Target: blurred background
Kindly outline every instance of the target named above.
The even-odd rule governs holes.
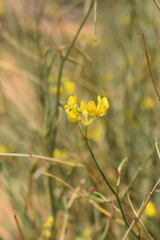
[[[104,171],[114,187],[117,182],[117,167],[126,156],[128,160],[123,169],[121,178],[120,191],[124,190],[139,167],[148,156],[153,148],[156,135],[159,139],[159,121],[160,117],[158,100],[149,73],[142,38],[142,32],[144,32],[151,66],[158,90],[160,87],[159,79],[160,71],[159,65],[160,33],[160,14],[153,1],[129,0],[108,0],[98,1],[97,42],[93,38],[93,22],[94,14],[92,10],[74,45],[64,66],[61,80],[59,105],[59,116],[54,115],[47,134],[45,133],[46,94],[49,105],[48,116],[52,116],[56,108],[57,91],[57,84],[61,61],[60,54],[65,54],[66,50],[71,43],[92,1],[84,0],[0,0],[0,122],[0,153],[29,153],[57,158],[70,163],[81,163],[86,165],[86,169],[65,167],[64,165],[53,165],[52,173],[76,188],[84,178],[86,182],[81,186],[82,192],[86,193],[92,188],[110,198],[112,194],[106,186],[92,161],[82,136],[76,124],[68,122],[63,107],[67,102],[69,96],[76,94],[79,104],[81,100],[97,102],[97,95],[108,98],[110,105],[108,113],[105,117],[96,119],[89,127],[88,134],[93,149]],[[76,199],[69,211],[68,222],[65,238],[60,235],[66,210],[63,198],[69,199],[71,192],[61,184],[53,180],[52,187],[52,194],[54,198],[54,205],[50,197],[48,177],[40,175],[40,171],[50,169],[50,163],[38,159],[0,156],[0,239],[8,240],[22,239],[17,228],[13,215],[15,214],[19,220],[25,239],[49,239],[50,235],[41,237],[42,227],[48,216],[54,215],[53,210],[55,206],[54,227],[52,239],[69,239],[79,240],[102,239],[107,217],[81,199]],[[146,194],[150,192],[159,177],[160,171],[160,164],[156,150],[152,157],[135,182],[131,189],[130,194],[135,209],[139,208]],[[143,219],[148,230],[156,240],[159,235],[160,216],[159,195],[157,191],[152,197],[152,201],[156,209],[156,213],[152,218],[144,214]],[[121,239],[126,230],[113,220],[106,239]],[[124,198],[124,208],[130,221],[133,219],[133,213],[126,197]],[[110,204],[103,203],[102,206],[110,212],[114,211]],[[134,239],[131,234],[128,239]]]

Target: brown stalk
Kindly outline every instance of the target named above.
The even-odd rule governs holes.
[[[147,61],[150,74],[154,88],[158,97],[159,102],[160,100],[160,95],[156,86],[155,82],[151,68],[149,59],[148,54],[147,47],[146,49],[146,44],[145,40],[144,33],[142,33],[144,46],[145,48],[145,52]]]
[[[160,10],[160,5],[157,0],[153,0],[158,9]]]
[[[106,216],[110,218],[112,217],[111,213],[110,213],[100,206],[95,202],[92,200],[88,198],[83,194],[76,189],[71,186],[67,183],[63,181],[63,180],[59,178],[54,175],[44,172],[41,172],[42,175],[47,175],[45,176],[51,177],[62,184],[63,185],[65,186],[72,191],[75,192],[75,193],[86,201],[88,202],[95,208]],[[115,218],[115,221],[120,224],[123,225],[125,225],[124,221],[118,218]]]
[[[20,239],[23,240],[25,239],[23,234],[19,223],[17,218],[16,214],[14,214],[14,218],[18,229],[20,235]]]

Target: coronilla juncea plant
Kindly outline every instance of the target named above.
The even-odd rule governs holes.
[[[96,105],[94,101],[89,101],[87,104],[83,99],[81,102],[79,107],[78,105],[76,96],[74,95],[75,96],[70,96],[68,100],[68,104],[64,106],[65,111],[68,116],[68,121],[73,122],[77,122],[81,121],[84,125],[88,126],[90,124],[94,121],[96,117],[101,117],[106,115],[109,107],[109,103],[107,98],[105,97],[101,98],[98,94],[97,101],[98,99],[98,104]]]

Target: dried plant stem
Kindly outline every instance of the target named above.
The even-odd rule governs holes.
[[[157,136],[155,140],[155,145],[159,159],[160,159],[160,153],[158,145]]]
[[[160,183],[160,179],[159,179],[153,188],[148,197],[146,201],[142,203],[138,212],[136,215],[135,219],[133,220],[130,226],[122,240],[125,240],[129,233],[132,229],[132,228],[134,225],[135,224],[139,221],[140,221],[140,218],[145,209],[153,194],[157,187]],[[154,239],[151,237],[150,235],[150,239]]]
[[[159,10],[160,10],[160,5],[157,0],[153,0],[153,1]]]
[[[56,145],[56,141],[58,128],[57,120],[59,119],[60,114],[59,107],[60,93],[61,81],[64,65],[75,43],[79,35],[79,34],[83,27],[90,13],[93,6],[94,0],[92,0],[90,6],[81,23],[71,43],[68,48],[67,47],[66,53],[64,56],[62,55],[61,48],[57,49],[57,50],[59,53],[61,59],[58,77],[57,84],[57,90],[56,101],[55,112],[54,116],[53,114],[51,119],[50,114],[48,115],[48,119],[50,119],[51,124],[52,125],[48,127],[52,130],[49,131],[49,151],[50,155],[53,153]],[[49,193],[50,195],[52,212],[56,211],[55,210],[53,192],[53,187],[52,180],[53,179],[49,178]],[[48,108],[49,104],[49,102],[45,102],[48,106],[45,106],[46,110]],[[49,168],[49,172],[52,173],[52,166]],[[55,120],[54,124],[54,128],[53,125],[53,119]]]
[[[29,154],[17,154],[13,153],[15,154],[11,153],[0,153],[0,157],[14,157],[29,158],[44,160],[52,162],[56,164],[60,164],[65,166],[76,167],[80,168],[84,168],[86,167],[82,164],[71,163],[57,159],[43,156],[39,155]]]
[[[58,77],[57,90],[57,99],[56,110],[57,114],[59,112],[58,109],[59,104],[60,92],[61,79],[63,70],[64,64],[67,59],[68,55],[69,55],[71,50],[75,43],[78,37],[80,32],[84,25],[90,13],[93,6],[94,0],[92,0],[89,8],[88,11],[85,16],[81,23],[80,27],[79,28],[68,49],[67,50],[66,54],[61,59],[61,63]]]
[[[156,86],[155,82],[151,68],[149,59],[148,54],[148,52],[146,46],[145,40],[144,33],[142,33],[144,46],[145,48],[145,52],[147,61],[150,74],[154,88],[156,93],[158,97],[159,102],[160,100],[160,95]]]
[[[127,194],[128,200],[133,211],[136,218],[138,217],[138,214],[141,209],[142,208],[144,203],[145,203],[145,199],[144,199],[142,204],[141,205],[139,210],[137,214],[134,208],[130,199],[129,194]],[[150,234],[149,233],[147,229],[143,223],[141,219],[139,219],[139,221],[143,227],[147,234],[149,238],[149,239],[154,240]],[[135,224],[135,219],[134,222]]]
[[[14,218],[18,229],[20,235],[20,239],[23,240],[25,240],[24,236],[21,229],[20,225],[17,218],[16,214],[14,214]]]
[[[68,188],[72,191],[74,192],[79,196],[89,203],[95,208],[106,216],[110,218],[112,217],[111,213],[110,213],[101,207],[95,202],[91,199],[88,198],[87,195],[85,195],[78,191],[74,188],[65,182],[61,179],[57,177],[52,174],[46,173],[47,172],[43,172],[40,174],[48,176],[54,179],[59,182],[63,185]],[[116,218],[115,217],[115,221],[120,224],[123,225],[125,224],[124,221],[120,220],[122,219]]]
[[[120,199],[122,202],[123,200],[127,194],[128,192],[131,188],[138,176],[145,167],[148,162],[153,155],[154,151],[155,151],[155,147],[154,146],[149,155],[150,156],[148,156],[137,170],[134,175],[130,182],[124,191],[124,192],[121,198]]]

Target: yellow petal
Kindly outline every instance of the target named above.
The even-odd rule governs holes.
[[[76,108],[73,107],[71,111],[68,112],[68,121],[73,122],[78,122],[79,118],[78,120],[78,114]]]
[[[88,112],[90,116],[91,117],[95,117],[97,113],[96,105],[95,105],[94,101],[90,101],[88,104]]]
[[[75,95],[74,96],[70,96],[68,100],[68,104],[71,108],[72,107],[76,105],[77,105],[77,99]]]
[[[109,103],[106,97],[105,98],[104,96],[102,100],[101,98],[98,94],[98,99],[97,97],[98,101],[97,110],[97,115],[98,117],[105,116],[107,114],[107,110],[109,107]]]
[[[67,115],[70,109],[69,105],[65,105],[64,108]]]
[[[150,217],[154,217],[156,213],[156,210],[153,203],[152,202],[148,202],[147,207],[146,205],[145,211],[146,215],[148,215]]]
[[[88,114],[87,105],[85,101],[83,100],[82,99],[80,106],[81,113],[84,115],[87,115]]]

